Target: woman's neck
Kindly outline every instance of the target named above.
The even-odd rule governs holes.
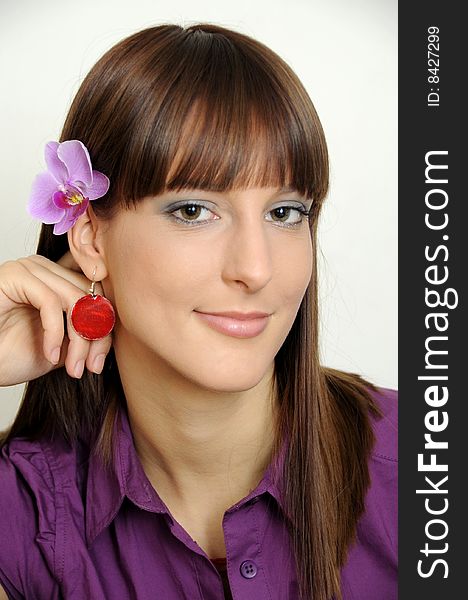
[[[274,439],[274,422],[277,407],[271,393],[274,364],[258,384],[246,391],[224,392],[203,389],[180,375],[164,362],[141,352],[124,352],[125,345],[115,344],[115,350],[123,389],[126,397],[129,417],[136,449],[147,477],[164,500],[168,499],[182,509],[198,505],[210,510],[225,510],[256,487],[269,463]]]

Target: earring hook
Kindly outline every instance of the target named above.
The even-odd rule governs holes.
[[[97,267],[95,265],[92,276],[92,281],[91,285],[89,289],[89,293],[93,296],[93,298],[96,296],[95,291],[95,278]]]

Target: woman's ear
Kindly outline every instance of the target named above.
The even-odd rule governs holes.
[[[78,218],[73,227],[68,230],[68,241],[71,253],[88,279],[92,280],[94,268],[96,268],[95,281],[101,281],[108,276],[108,270],[104,252],[100,235],[102,225],[97,219],[90,204],[86,211]]]

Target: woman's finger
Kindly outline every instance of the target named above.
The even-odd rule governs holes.
[[[17,264],[12,262],[10,266],[4,265],[4,269],[7,276],[2,279],[2,292],[12,301],[19,304],[28,304],[38,309],[44,333],[43,351],[46,358],[53,364],[57,364],[64,335],[63,313],[64,307],[63,298],[42,281],[36,277],[22,264]],[[24,269],[23,283],[18,279],[18,269]],[[12,268],[12,276],[8,278],[8,268]]]
[[[39,265],[53,272],[83,290],[83,292],[88,292],[91,282],[83,273],[80,267],[76,269],[70,270],[72,268],[65,265],[70,264],[77,265],[69,251],[56,263],[40,255],[32,255],[23,259]],[[103,295],[103,290],[101,282],[95,282],[95,293]],[[64,264],[61,263],[62,259]]]
[[[70,250],[68,250],[57,262],[57,264],[74,271],[81,272],[81,268],[74,258]],[[35,256],[39,256],[41,255],[37,255]]]
[[[98,355],[106,351],[110,348],[110,343],[107,341],[91,349],[91,341],[85,339],[76,333],[71,323],[70,318],[71,310],[76,301],[84,295],[83,290],[72,283],[68,280],[56,274],[57,267],[53,269],[43,266],[45,262],[37,259],[32,260],[28,257],[17,260],[22,266],[28,270],[30,274],[44,283],[48,288],[53,290],[60,296],[61,300],[62,309],[67,315],[67,335],[69,340],[67,352],[65,359],[64,365],[69,375],[76,378],[81,378],[86,363],[93,365]],[[55,353],[54,358],[56,358],[57,346],[52,350]],[[63,314],[62,317],[62,329],[63,327]],[[61,266],[57,269],[63,269]],[[45,312],[47,316],[46,308]]]
[[[86,362],[86,367],[88,370],[98,374],[102,372],[106,358],[112,346],[112,333],[107,336],[99,340],[92,341]]]
[[[56,264],[41,255],[33,255],[28,258],[40,265],[44,266],[58,275],[64,276],[70,280],[76,285],[81,285],[82,281],[87,286],[85,291],[88,291],[91,282],[85,277],[70,251],[67,251]],[[103,366],[107,355],[112,345],[112,334],[102,339],[90,342],[90,348],[85,363],[87,369],[93,372],[98,373],[102,372]],[[104,293],[101,282],[95,282],[95,293],[103,295]],[[62,268],[67,269],[72,269],[81,275],[77,278],[74,274],[67,271],[63,272]]]

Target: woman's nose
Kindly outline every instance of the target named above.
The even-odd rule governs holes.
[[[253,217],[244,219],[233,228],[229,242],[225,247],[223,278],[227,281],[234,281],[243,283],[249,290],[254,291],[261,289],[271,280],[273,271],[271,244],[265,223]]]

